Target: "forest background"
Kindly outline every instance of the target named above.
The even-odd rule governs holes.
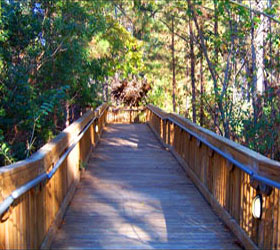
[[[280,67],[279,43],[280,39],[279,0],[250,1],[232,0],[100,0],[93,1],[73,0],[20,0],[1,0],[0,13],[0,165],[8,164],[28,157],[45,143],[49,141],[89,108],[94,108],[104,101],[114,104],[125,103],[130,106],[144,105],[150,102],[167,111],[179,113],[199,125],[246,146],[276,160],[280,160],[280,140],[279,136],[280,118],[280,90],[279,85]],[[128,96],[134,96],[134,102],[126,101]]]

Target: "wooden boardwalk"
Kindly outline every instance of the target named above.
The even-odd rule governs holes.
[[[92,154],[86,171],[83,175],[74,197],[65,215],[63,223],[52,244],[52,248],[77,249],[238,249],[239,245],[235,238],[212,211],[208,204],[185,174],[180,166],[170,153],[164,149],[155,137],[147,125],[141,124],[125,125],[111,125],[107,126],[99,144]]]

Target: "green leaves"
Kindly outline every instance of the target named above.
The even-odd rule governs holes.
[[[10,146],[4,141],[4,137],[3,132],[0,128],[0,159],[2,158],[4,163],[6,164],[10,164],[14,162],[14,160],[12,156],[10,150]]]
[[[22,159],[39,148],[62,129],[65,125],[65,103],[79,103],[81,109],[89,105],[96,105],[100,98],[97,94],[101,87],[89,84],[90,79],[96,79],[107,74],[106,70],[101,67],[101,63],[90,57],[88,51],[89,43],[95,34],[102,33],[110,26],[103,14],[102,8],[109,6],[110,2],[92,1],[65,1],[61,0],[51,1],[1,1],[0,18],[0,126],[3,132],[1,143],[7,146],[0,158],[0,164],[7,163],[7,154],[11,154],[17,160]],[[104,47],[103,52],[107,53],[108,47]]]
[[[254,16],[253,18],[253,22],[256,24],[260,24],[261,22],[261,20],[259,16]]]
[[[9,148],[6,143],[3,143],[1,147],[1,151],[3,155],[7,155],[9,151]]]
[[[52,112],[54,104],[52,102],[50,103],[44,102],[40,108],[41,112],[46,115],[48,115],[48,113]]]

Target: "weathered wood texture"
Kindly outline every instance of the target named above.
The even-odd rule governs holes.
[[[149,105],[147,112],[147,121],[155,133],[171,151],[184,167],[195,184],[217,213],[242,242],[246,248],[274,249],[280,249],[280,215],[279,190],[273,187],[270,195],[263,195],[263,214],[261,220],[253,218],[252,211],[252,202],[255,195],[262,191],[254,189],[250,183],[250,176],[235,166],[231,164],[223,157],[209,148],[175,124],[170,121],[163,118],[167,117],[171,118],[209,142],[213,145],[229,155],[233,158],[258,174],[265,176],[272,180],[280,181],[280,164],[242,146],[215,134],[208,130],[204,129],[177,115],[164,112],[156,107]]]
[[[145,108],[134,109],[122,108],[109,108],[107,118],[108,123],[119,123],[123,124],[140,123],[146,122],[146,112]]]
[[[230,232],[213,212],[208,204],[185,174],[182,168],[171,154],[163,148],[146,124],[112,124],[106,127],[99,144],[91,156],[86,171],[82,176],[75,195],[67,211],[61,227],[52,245],[53,249],[69,249],[73,248],[84,249],[238,249],[239,245]]]
[[[0,168],[0,202],[2,202],[10,193],[44,172],[49,172],[73,141],[91,120],[100,114],[104,114],[90,126],[87,131],[65,160],[53,177],[45,183],[41,183],[36,187],[32,189],[16,200],[11,208],[0,220],[0,249],[38,249],[44,240],[44,246],[48,245],[49,238],[48,231],[54,228],[59,221],[75,189],[80,177],[80,167],[82,162],[86,161],[92,148],[97,142],[105,122],[106,116],[107,105],[102,105],[95,111],[89,111],[82,117],[68,127],[53,140],[44,146],[36,153],[32,155],[29,159],[7,166]],[[94,128],[98,124],[99,128],[98,133]]]

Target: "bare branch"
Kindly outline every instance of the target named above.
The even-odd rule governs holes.
[[[174,32],[174,34],[186,42],[189,42],[189,39],[188,38],[183,36],[180,34],[176,32]],[[158,20],[160,21],[164,24],[165,24],[167,28],[171,31],[172,31],[171,27],[164,21],[162,20]]]

